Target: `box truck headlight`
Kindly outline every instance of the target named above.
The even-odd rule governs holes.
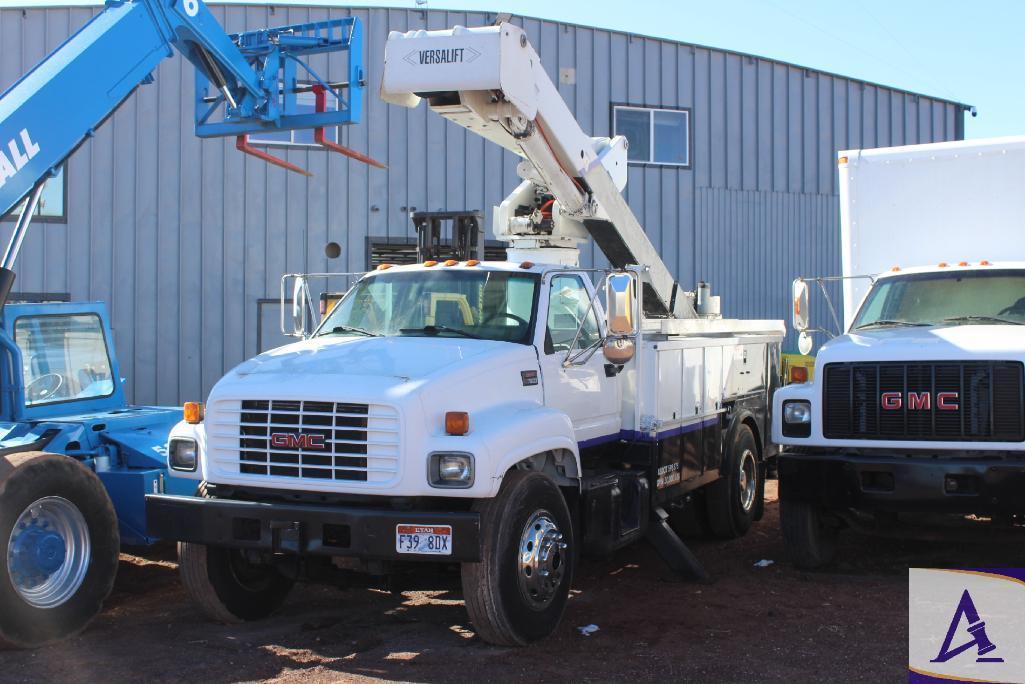
[[[431,453],[428,463],[429,468],[428,477],[431,486],[443,488],[467,488],[472,486],[474,481],[474,460],[472,454],[457,452],[451,453]]]
[[[169,454],[169,465],[172,470],[192,472],[196,470],[198,462],[198,449],[197,444],[194,440],[177,438],[170,440],[168,452]]]
[[[809,437],[811,433],[811,409],[810,402],[804,401],[790,401],[783,404],[783,435],[790,437]]]

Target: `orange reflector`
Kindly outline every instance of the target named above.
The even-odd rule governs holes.
[[[378,266],[376,270],[385,270],[390,269],[393,265],[394,264],[387,263],[383,263]]]
[[[838,158],[838,165],[842,165],[847,164],[849,160],[847,156],[842,156]]]
[[[447,412],[445,415],[445,429],[447,434],[452,435],[465,435],[469,430],[469,416],[467,412]]]
[[[476,266],[480,264],[480,261],[475,259],[471,259],[466,262],[466,266]]]
[[[449,267],[453,266],[459,263],[457,260],[449,259],[444,262],[444,266]]]
[[[202,402],[186,402],[183,407],[184,411],[184,420],[190,424],[197,424],[201,423],[204,417],[204,408]]]
[[[948,266],[947,262],[939,262],[937,265],[938,267],[943,268]]]
[[[529,269],[533,267],[535,263],[528,261],[524,261],[518,266],[522,269]]]
[[[423,262],[423,266],[427,267],[431,267],[436,266],[438,262],[434,260],[430,260]]]
[[[992,265],[990,264],[992,263],[987,260],[983,260],[979,262],[981,266],[987,266]]]
[[[893,272],[898,272],[902,269],[900,267],[895,265],[890,269],[892,273]]]
[[[805,383],[808,379],[808,369],[804,366],[794,366],[790,368],[790,381],[793,383]]]
[[[958,266],[964,267],[969,265],[967,261],[962,261],[958,263]]]

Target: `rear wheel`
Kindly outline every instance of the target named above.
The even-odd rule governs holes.
[[[817,569],[829,564],[835,558],[838,529],[831,519],[816,505],[805,502],[783,499],[780,503],[781,526],[788,553],[795,565],[803,569]]]
[[[571,517],[562,493],[552,481],[540,473],[516,470],[506,474],[499,494],[493,499],[476,501],[473,508],[481,514],[482,551],[480,562],[462,563],[461,572],[464,597],[472,624],[483,640],[496,645],[521,646],[547,636],[555,630],[565,609],[575,564]]]
[[[764,490],[764,470],[758,462],[758,447],[753,433],[747,425],[740,424],[735,430],[732,441],[723,457],[723,467],[720,479],[709,485],[706,495],[707,509],[709,526],[714,535],[724,539],[729,539],[743,536],[749,529],[756,515]]]
[[[218,622],[233,623],[262,619],[280,608],[294,584],[294,580],[282,574],[273,566],[250,563],[240,550],[183,542],[178,543],[179,570],[182,581],[190,597],[207,616]]]
[[[77,461],[66,456],[41,452],[23,452],[0,458],[0,599],[0,646],[34,647],[68,637],[82,630],[99,612],[114,583],[118,566],[119,534],[116,513],[101,481],[93,472]]]

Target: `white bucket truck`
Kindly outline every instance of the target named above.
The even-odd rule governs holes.
[[[814,382],[787,386],[774,395],[773,438],[779,445],[781,513],[785,540],[797,565],[816,568],[834,559],[836,534],[843,528],[900,536],[916,530],[912,523],[937,523],[935,513],[1010,522],[1025,512],[1025,406],[1023,402],[1023,362],[1025,358],[1025,192],[1025,137],[839,152],[839,168],[843,277],[799,279],[794,283],[794,327],[801,331],[802,353],[810,351],[812,329],[808,320],[808,290],[825,293],[824,280],[843,280],[843,329],[816,354]]]
[[[523,157],[518,169],[523,181],[494,212],[494,233],[508,244],[508,263],[466,259],[379,268],[361,277],[306,339],[243,362],[214,386],[201,417],[177,425],[170,439],[170,467],[201,482],[207,498],[149,496],[148,521],[163,537],[178,539],[182,578],[191,595],[208,614],[223,621],[260,618],[275,610],[299,576],[331,579],[355,571],[411,581],[423,577],[432,564],[458,565],[469,615],[480,637],[495,644],[522,645],[551,633],[561,619],[580,552],[605,553],[645,537],[680,571],[701,574],[700,566],[668,525],[669,511],[699,507],[712,532],[723,537],[738,537],[761,515],[771,393],[777,383],[783,322],[724,320],[706,286],[691,294],[678,287],[621,195],[627,176],[626,139],[585,136],[558,93],[520,27],[506,25],[389,35],[381,95],[392,103],[415,106],[422,97],[434,111]],[[594,238],[616,268],[608,272],[578,267],[578,243]]]

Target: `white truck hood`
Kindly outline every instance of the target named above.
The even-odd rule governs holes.
[[[853,332],[830,341],[821,348],[817,358],[817,366],[832,362],[867,362],[912,360],[951,361],[976,359],[1013,360],[1025,358],[1025,326],[999,324],[892,328]]]

